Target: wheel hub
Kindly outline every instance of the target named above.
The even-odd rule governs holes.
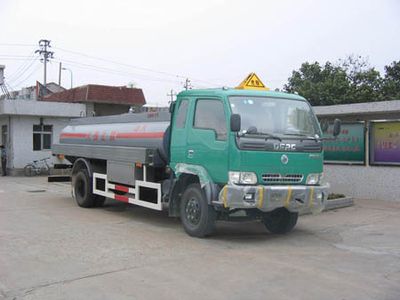
[[[200,204],[197,198],[192,198],[187,202],[185,210],[187,218],[187,219],[192,225],[196,225],[200,222],[201,210]]]

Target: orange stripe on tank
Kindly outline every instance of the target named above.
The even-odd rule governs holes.
[[[140,138],[144,139],[149,138],[163,138],[164,134],[164,132],[135,132],[117,133],[113,132],[109,135],[111,140],[118,138],[116,139],[133,139]],[[61,139],[66,138],[74,138],[78,139],[89,138],[91,134],[87,133],[62,133],[60,136]],[[94,140],[98,140],[98,134],[94,134]],[[105,136],[102,136],[102,140],[105,140]]]
[[[60,138],[89,138],[90,134],[86,133],[61,133]]]
[[[128,132],[124,133],[118,133],[116,134],[116,138],[123,139],[127,139],[144,138],[142,139],[151,138],[162,138],[164,134],[164,132]]]

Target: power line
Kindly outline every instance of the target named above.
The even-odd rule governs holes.
[[[61,47],[53,47],[56,49],[65,52],[113,64],[147,72],[158,74],[164,76],[173,77],[177,79],[185,79],[185,87],[188,88],[193,86],[187,83],[193,81],[198,82],[202,82],[213,85],[219,85],[208,81],[204,80],[186,76],[172,73],[135,65],[133,65],[101,57],[89,55],[81,52],[69,50]],[[77,65],[83,68],[94,70],[100,72],[104,72],[111,73],[122,76],[133,76],[144,80],[166,82],[177,84],[181,81],[168,79],[159,78],[148,75],[135,73],[113,69],[102,66],[94,65],[64,59],[59,62],[68,62],[71,64]],[[51,47],[49,40],[40,40],[39,43],[40,49],[35,52],[43,56],[42,61],[44,64],[44,85],[46,82],[47,69],[46,64],[53,57],[54,52],[47,50]],[[16,72],[15,74],[20,76],[24,74],[36,60],[31,60],[31,63],[28,67],[27,63],[33,56],[13,55],[0,55],[3,59],[18,60],[25,60],[25,61]],[[0,43],[0,46],[35,46],[31,44],[22,44]],[[16,77],[13,73],[13,77]],[[15,81],[15,78],[11,79]]]
[[[23,74],[24,70],[30,67],[28,65],[30,62],[32,66],[34,60],[37,60],[37,58],[34,58],[35,54],[33,49],[30,54],[26,60],[17,68],[15,72],[11,74],[8,78],[8,80],[12,80],[11,81]]]
[[[119,70],[97,65],[93,65],[65,59],[55,61],[63,62],[67,62],[75,67],[127,77],[127,76],[150,81],[167,82],[175,84],[183,84],[186,90],[195,87],[202,87],[198,84],[193,85],[192,81],[210,84],[213,86],[217,86],[219,84],[205,80],[186,76],[139,66],[116,61],[105,58],[89,55],[78,51],[74,51],[59,47],[53,47],[56,49],[65,52],[121,66],[129,68],[175,78],[176,80],[156,77],[150,75],[133,73],[134,72]],[[40,49],[32,52],[30,56],[20,55],[16,55],[0,54],[0,58],[4,60],[22,60],[23,62],[15,72],[10,76],[8,81],[12,83],[14,86],[19,85],[29,79],[37,69],[33,70],[30,74],[16,84],[14,83],[28,72],[38,59],[39,58],[34,58],[35,53],[39,53],[43,57],[41,60],[44,64],[44,84],[46,84],[47,76],[47,67],[46,65],[53,56],[54,52],[48,50],[50,47],[50,40],[39,40]],[[31,47],[35,45],[31,44],[22,44],[0,43],[0,46],[12,46]],[[184,84],[179,79],[185,79]]]
[[[12,58],[28,58],[32,56],[20,55],[14,55],[0,54],[0,57],[5,58],[9,57]]]
[[[128,76],[133,77],[140,78],[146,80],[152,81],[156,81],[171,82],[178,83],[179,81],[168,80],[166,79],[156,78],[142,77],[142,75],[135,74],[135,73],[120,71],[114,69],[99,67],[91,65],[78,63],[70,61],[68,61],[69,64],[79,68],[91,70],[104,73],[118,75],[126,77]],[[57,60],[56,60],[54,61],[62,62]],[[62,61],[63,62],[65,62],[65,60]]]
[[[7,82],[6,81],[4,82],[7,87],[8,85],[8,88],[10,91],[14,91],[13,87]]]
[[[28,74],[30,75],[28,75],[23,79],[17,82],[18,83],[13,83],[13,86],[16,87],[20,86],[21,85],[27,81],[29,79],[30,79],[33,74],[38,71],[41,66],[40,65],[39,63],[36,68],[32,70],[33,71]]]
[[[25,58],[17,58],[19,57],[15,58],[9,57],[1,58],[0,56],[1,61],[2,60],[9,61],[7,60],[14,61],[24,61],[27,59]]]
[[[178,83],[181,81],[176,80],[172,80],[153,77],[149,76],[150,75],[139,74],[118,70],[113,69],[104,67],[97,66],[89,64],[76,62],[71,60],[59,60],[55,59],[54,61],[59,62],[66,62],[71,65],[73,65],[79,68],[87,69],[105,73],[118,75],[125,76],[130,76],[138,78],[145,80],[153,81],[168,82],[174,83]]]
[[[214,86],[222,86],[220,84],[201,79],[196,78],[189,76],[182,75],[153,69],[145,67],[119,62],[112,60],[95,56],[89,55],[81,52],[69,50],[64,48],[58,47],[54,47],[54,49],[58,49],[59,50],[77,55],[83,56],[89,58],[114,64],[123,66],[148,72],[156,73],[162,75],[172,77],[174,77],[187,80],[188,76],[192,80],[196,81],[197,82],[201,82],[213,85]]]
[[[37,62],[39,58],[37,56],[35,59],[31,60],[29,64],[27,64],[22,68],[18,71],[16,71],[13,75],[9,77],[8,82],[12,82],[17,81],[33,66],[35,62]]]
[[[16,43],[0,43],[0,46],[11,46],[24,47],[28,47],[37,46],[33,44],[32,44]]]
[[[187,77],[177,74],[175,74],[163,71],[160,71],[144,67],[132,65],[120,62],[115,61],[108,59],[90,55],[80,52],[69,50],[63,48],[57,47],[53,47],[56,49],[60,50],[74,54],[79,55],[98,60],[123,66],[136,69],[160,74],[170,76],[181,78],[185,78]]]
[[[125,63],[109,59],[96,56],[90,55],[77,51],[67,49],[60,47],[52,47],[55,49],[69,53],[82,56],[93,59],[110,63],[147,72],[156,73],[165,76],[173,77],[177,78],[184,79],[190,78],[191,81],[202,82],[208,84],[212,86],[224,86],[218,83],[207,80],[197,78],[190,76],[183,75],[149,68]],[[35,46],[34,44],[16,43],[0,43],[0,46],[9,46],[26,47],[30,47]],[[20,56],[16,57],[15,55],[3,59],[10,60],[22,60],[27,57]],[[46,40],[41,40],[39,43],[40,46],[41,41],[44,46],[47,41],[50,49],[50,41]],[[47,61],[43,60],[43,62],[45,65]],[[49,54],[54,52],[47,51]],[[40,50],[37,51],[40,52]]]

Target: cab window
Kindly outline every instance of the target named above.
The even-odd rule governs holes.
[[[222,102],[218,100],[204,99],[198,99],[196,105],[194,120],[194,128],[201,129],[209,129],[215,131],[217,140],[227,140],[227,131],[225,114],[224,109]]]
[[[186,119],[188,107],[188,100],[182,100],[180,103],[179,109],[178,110],[176,119],[175,124],[176,128],[184,128],[186,123]]]

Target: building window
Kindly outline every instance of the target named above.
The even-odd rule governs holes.
[[[51,149],[52,139],[52,134],[53,126],[51,125],[33,125],[33,150],[36,151],[45,150],[49,150]]]

